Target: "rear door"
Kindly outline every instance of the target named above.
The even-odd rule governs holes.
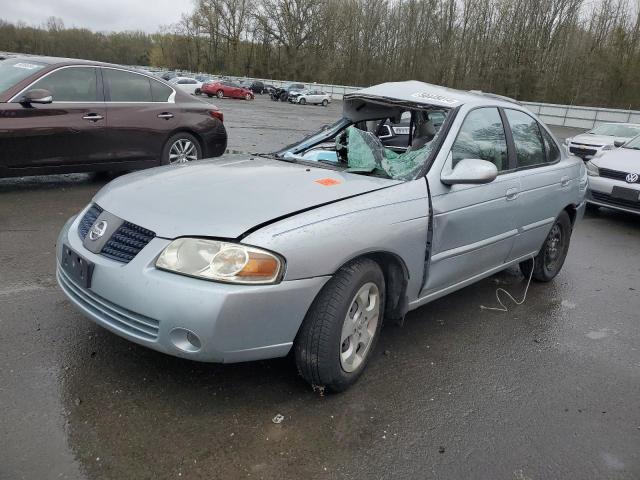
[[[504,109],[515,148],[517,173],[520,181],[520,191],[516,202],[517,208],[518,233],[510,259],[520,258],[538,251],[542,245],[555,219],[563,209],[570,204],[578,179],[576,169],[573,162],[562,162],[560,148],[546,128],[525,112],[512,109]]]
[[[171,133],[181,121],[182,114],[175,104],[175,92],[172,87],[141,74],[109,67],[102,67],[108,118],[109,137],[113,145],[113,161],[142,161],[159,160],[164,143]]]
[[[461,159],[480,159],[495,163],[499,173],[498,177],[491,183],[479,185],[444,185],[439,180],[440,172],[434,172],[438,179],[430,179],[433,214],[433,227],[432,250],[427,280],[421,296],[428,295],[474,278],[504,264],[512,249],[516,233],[515,201],[519,187],[518,173],[514,171],[508,153],[508,146],[502,118],[497,107],[484,107],[471,110],[464,119],[441,172],[450,172]]]
[[[19,104],[21,94],[13,101],[2,106],[2,116],[10,118],[10,124],[0,129],[0,161],[8,168],[29,168],[78,165],[100,163],[108,161],[110,152],[106,127],[106,111],[97,67],[88,66],[64,66],[47,74],[24,90],[45,89],[51,92],[54,101],[49,104]]]

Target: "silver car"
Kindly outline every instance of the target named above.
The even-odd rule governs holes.
[[[589,186],[587,196],[588,204],[595,207],[606,207],[632,213],[640,214],[640,135],[616,149],[598,154],[586,164],[587,172],[589,179]]]
[[[286,356],[293,348],[299,372],[313,386],[340,392],[356,381],[370,358],[384,320],[399,320],[412,310],[515,264],[528,276],[540,281],[551,281],[563,266],[574,224],[583,214],[587,180],[584,162],[563,152],[553,134],[523,106],[496,96],[459,91],[414,81],[376,85],[344,97],[343,119],[281,152],[255,156],[237,155],[138,172],[118,178],[105,186],[85,209],[66,223],[57,242],[57,278],[65,294],[90,320],[131,341],[171,355],[207,362],[236,362]],[[376,134],[388,120],[397,122],[409,111],[412,129],[405,146],[385,147]],[[437,112],[437,127],[429,112]]]
[[[585,160],[593,158],[597,153],[611,150],[632,138],[640,134],[640,125],[629,123],[604,123],[584,133],[565,140],[565,144],[570,153],[575,155]]]

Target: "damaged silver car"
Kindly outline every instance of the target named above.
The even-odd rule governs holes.
[[[299,372],[310,384],[339,392],[355,382],[370,360],[384,320],[402,319],[409,311],[515,264],[529,277],[548,282],[558,274],[566,257],[573,227],[583,214],[587,178],[583,161],[566,154],[549,130],[527,109],[512,100],[479,92],[464,92],[412,81],[370,87],[344,97],[343,118],[333,125],[275,154],[229,155],[216,159],[137,172],[118,178],[103,188],[86,208],[64,225],[57,244],[57,278],[65,294],[87,317],[107,329],[134,342],[171,355],[206,362],[237,362],[285,356],[293,349]],[[406,144],[385,145],[381,139],[389,125],[395,125],[406,119]]]

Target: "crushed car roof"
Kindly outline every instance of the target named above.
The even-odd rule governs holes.
[[[487,101],[509,104],[515,103],[515,100],[481,92],[469,92],[416,81],[405,81],[403,82],[389,82],[362,89],[344,96],[345,101],[367,98],[378,98],[382,100],[390,100],[420,104],[445,108],[454,108],[466,103],[482,103]]]

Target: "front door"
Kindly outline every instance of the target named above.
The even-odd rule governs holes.
[[[16,101],[0,105],[0,163],[8,169],[24,169],[57,166],[74,166],[106,162],[109,158],[109,149],[106,127],[106,111],[97,74],[97,69],[93,67],[63,67],[50,73],[31,85],[28,89],[45,89],[52,93],[53,102],[49,104],[22,104]]]
[[[505,262],[512,248],[517,231],[514,204],[520,186],[517,173],[511,170],[504,127],[499,110],[493,106],[470,110],[463,122],[442,172],[450,171],[461,159],[482,159],[496,164],[499,174],[493,182],[481,185],[459,185],[447,186],[438,181],[430,181],[433,213],[433,225],[432,250],[426,281],[421,296],[425,296],[480,276]],[[441,172],[433,172],[439,176]]]

